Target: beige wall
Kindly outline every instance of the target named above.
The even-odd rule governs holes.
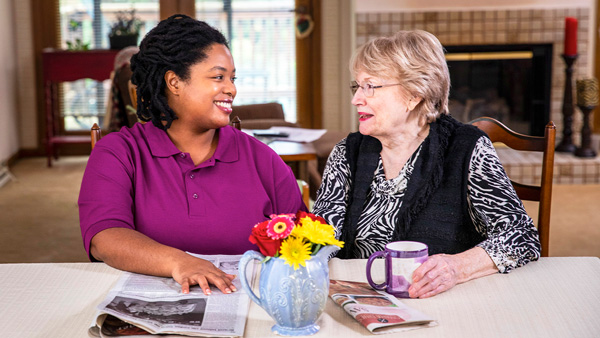
[[[33,51],[33,42],[30,1],[14,0],[7,1],[0,1],[0,41],[6,42],[0,50],[0,102],[1,106],[0,115],[0,164],[16,154],[20,149],[36,149],[38,145],[38,129],[35,78],[35,57]]]
[[[17,86],[16,45],[13,1],[0,1],[0,39],[3,43],[0,53],[0,155],[0,164],[5,161],[17,152],[19,148],[17,113]]]
[[[36,83],[35,74],[36,73],[32,24],[31,8],[29,1],[17,0],[12,0],[14,4],[15,15],[14,16],[18,29],[15,33],[16,40],[17,70],[17,85],[18,117],[20,137],[19,139],[20,149],[37,149],[39,141],[37,111]]]
[[[595,0],[496,0],[400,0],[352,0],[356,2],[356,9],[357,13],[406,11],[411,9],[418,10],[424,10],[428,9],[437,10],[463,10],[467,9],[474,10],[508,8],[516,9],[523,8],[543,8],[548,9],[556,7],[563,7],[567,4],[572,7],[583,7],[595,3]]]
[[[349,89],[351,78],[348,67],[349,61],[355,45],[354,1],[342,0],[321,0],[322,24],[321,30],[322,36],[322,96],[323,114],[322,123],[324,129],[347,132],[356,130],[357,124],[355,109],[350,102],[352,98]]]

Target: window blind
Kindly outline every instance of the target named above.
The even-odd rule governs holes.
[[[228,39],[236,67],[236,76],[237,96],[233,105],[272,102],[279,102],[283,105],[286,121],[296,122],[296,78],[294,16],[294,0],[265,0],[261,1],[243,0],[196,0],[196,18],[205,21],[222,32]]]

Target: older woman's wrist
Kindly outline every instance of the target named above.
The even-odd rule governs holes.
[[[462,283],[497,272],[499,271],[495,263],[485,250],[480,247],[475,247],[459,254],[452,255],[456,273],[457,283]]]

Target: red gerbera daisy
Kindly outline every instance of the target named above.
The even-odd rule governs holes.
[[[290,233],[294,227],[294,220],[293,216],[287,215],[277,215],[272,218],[269,222],[267,226],[267,234],[270,238],[275,239],[279,239],[286,238]]]

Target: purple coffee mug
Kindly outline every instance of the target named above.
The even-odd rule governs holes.
[[[385,291],[397,297],[404,298],[409,298],[408,289],[412,283],[412,276],[415,269],[428,259],[428,248],[426,244],[412,241],[400,241],[388,243],[385,247],[385,251],[378,251],[372,254],[368,259],[366,267],[366,274],[368,282],[374,289]],[[384,283],[378,284],[374,283],[371,276],[371,267],[374,260],[379,257],[385,257],[385,266],[386,278]]]

